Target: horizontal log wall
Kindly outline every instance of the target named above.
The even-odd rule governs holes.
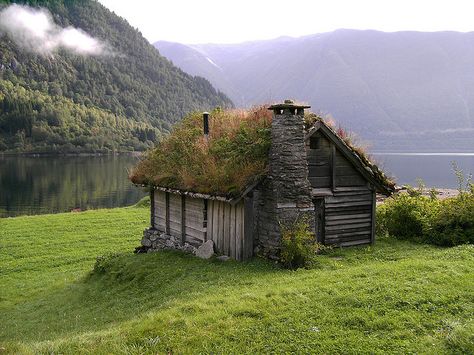
[[[308,178],[312,187],[319,188],[328,188],[332,186],[331,175],[331,142],[319,132],[316,132],[310,139],[309,143],[310,147],[307,151],[308,167]]]
[[[243,260],[247,258],[249,246],[253,242],[245,240],[245,225],[244,204],[243,200],[233,206],[228,203],[220,201],[215,201],[208,200],[207,238],[213,240],[217,252],[231,257],[237,260]]]
[[[345,157],[338,151],[336,151],[335,158],[335,183],[336,187],[362,186],[367,185],[367,181]]]
[[[373,218],[373,200],[375,197],[374,193],[368,189],[364,189],[350,190],[348,187],[347,191],[335,191],[333,195],[325,197],[325,236],[324,240],[325,244],[336,244],[342,246],[348,246],[362,244],[367,244],[372,242],[373,224],[375,222]]]

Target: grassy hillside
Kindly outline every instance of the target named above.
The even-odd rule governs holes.
[[[0,29],[0,150],[37,151],[55,144],[53,151],[80,151],[141,150],[148,148],[181,117],[193,110],[208,110],[218,106],[232,106],[231,101],[223,94],[215,90],[207,80],[200,77],[194,77],[185,73],[159,54],[153,46],[135,29],[122,18],[116,15],[95,0],[68,1],[64,0],[24,0],[12,1],[0,0],[0,11],[12,3],[30,6],[29,10],[47,9],[52,15],[51,20],[58,29],[74,27],[83,31],[98,41],[104,49],[100,55],[76,53],[62,47],[50,52],[37,52],[19,42],[20,35]],[[104,135],[91,129],[106,115],[117,119],[119,128],[105,124],[101,127],[111,133]],[[129,136],[122,137],[121,127],[126,124],[131,125]],[[22,91],[22,95],[11,97],[10,85]],[[64,107],[65,100],[78,107],[74,112]],[[91,125],[87,131],[78,130],[72,121],[79,125]],[[93,141],[99,135],[104,139],[105,143]],[[35,45],[41,46],[41,38],[35,38]]]
[[[247,263],[208,261],[173,252],[134,255],[131,251],[138,244],[141,233],[148,223],[148,208],[121,208],[74,213],[0,219],[0,315],[0,348],[7,353],[231,353],[308,352],[321,353],[474,353],[473,246],[466,246],[444,249],[386,239],[379,240],[375,247],[344,249],[320,256],[314,270],[283,271],[267,261],[257,260]],[[93,271],[95,256],[119,253],[102,259]]]

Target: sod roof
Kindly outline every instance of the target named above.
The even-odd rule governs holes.
[[[131,172],[130,177],[132,183],[151,186],[232,198],[236,197],[265,176],[268,169],[268,155],[271,144],[271,128],[272,112],[262,106],[247,110],[214,110],[211,114],[208,139],[203,135],[202,122],[202,113],[191,113],[175,126],[173,131],[152,150],[150,150]],[[395,186],[376,165],[372,163],[365,153],[351,144],[346,136],[341,137],[343,131],[333,128],[316,115],[307,113],[305,127],[308,132],[317,121],[329,128],[355,156],[378,183],[390,190]]]

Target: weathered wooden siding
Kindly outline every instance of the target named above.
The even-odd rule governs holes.
[[[309,144],[311,146],[307,148],[308,170],[308,177],[312,187],[319,188],[328,188],[332,186],[331,175],[331,142],[319,132],[316,132],[310,139]]]
[[[367,181],[356,169],[340,152],[336,150],[335,157],[335,186],[340,187],[358,186],[362,186],[367,185]]]
[[[154,214],[155,214],[155,218],[154,220],[155,224],[153,227],[161,231],[165,231],[166,229],[166,193],[164,192],[154,190],[155,209]]]
[[[320,132],[316,132],[310,139],[308,143],[307,155],[309,180],[313,188],[330,188],[356,186],[365,186],[367,182],[348,159]]]
[[[309,177],[310,182],[319,201],[315,209],[316,218],[323,216],[323,220],[316,224],[320,230],[323,225],[323,231],[319,230],[319,240],[323,240],[325,244],[335,244],[346,246],[369,243],[373,242],[375,217],[374,216],[374,208],[375,194],[369,187],[368,182],[357,169],[350,160],[346,158],[336,145],[331,142],[322,132],[318,131],[307,141],[307,154]],[[320,199],[324,197],[324,204]]]
[[[248,222],[251,227],[246,235],[245,230],[245,204],[244,200],[233,206],[225,202],[208,200],[207,238],[214,241],[215,247],[217,252],[229,256],[238,260],[243,260],[248,258],[252,255],[253,241],[253,221],[249,220]]]
[[[182,205],[181,207],[182,200],[180,195],[174,194],[169,194],[169,234],[176,237],[182,237]]]
[[[253,203],[251,199],[246,198],[234,206],[225,202],[186,197],[176,194],[155,191],[154,195],[155,205],[155,228],[178,238],[198,248],[205,240],[213,240],[218,253],[230,256],[238,260],[243,260],[252,256],[253,248]]]
[[[205,215],[205,203],[203,199],[197,198],[186,197],[185,204],[185,241],[192,245],[197,247],[203,243],[206,239],[206,231],[204,215]]]
[[[334,195],[325,197],[325,231],[324,244],[335,244],[343,246],[347,246],[372,243],[373,237],[373,211],[375,194],[367,188],[344,188],[334,191]]]

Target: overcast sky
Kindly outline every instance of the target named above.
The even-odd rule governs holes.
[[[234,43],[251,40],[268,39],[284,36],[298,36],[331,31],[339,28],[356,29],[374,29],[384,31],[412,30],[421,31],[437,31],[448,30],[465,32],[474,30],[474,0],[305,0],[194,0],[166,0],[162,1],[144,0],[98,0],[117,14],[127,19],[131,25],[138,28],[150,42],[164,40],[185,43]]]

